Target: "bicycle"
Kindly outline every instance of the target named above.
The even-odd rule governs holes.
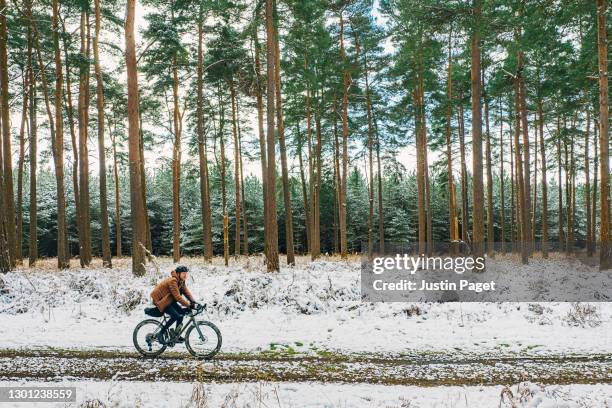
[[[168,329],[167,338],[164,343],[159,342],[157,335],[159,334],[163,326],[167,321],[167,315],[161,312],[155,307],[145,308],[145,314],[152,317],[162,317],[162,321],[155,319],[147,319],[140,322],[135,328],[133,334],[133,343],[138,352],[145,357],[153,358],[159,356],[165,351],[167,347],[174,347],[178,342],[180,336],[184,333],[185,345],[187,349],[194,357],[207,360],[211,359],[217,354],[221,347],[222,343],[222,337],[220,331],[212,322],[201,320],[197,321],[195,318],[206,310],[206,305],[196,305],[195,309],[190,309],[185,316],[189,319],[178,331],[172,328]]]

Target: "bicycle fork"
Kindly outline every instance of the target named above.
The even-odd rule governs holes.
[[[191,319],[191,325],[192,323],[195,327],[199,335],[200,339],[204,342],[208,341],[207,340],[206,336],[204,335],[200,329],[199,324],[197,324],[197,323],[193,317]]]

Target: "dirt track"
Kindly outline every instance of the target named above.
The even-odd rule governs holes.
[[[98,351],[63,350],[14,350],[0,349],[0,380],[26,379],[37,380],[82,379],[152,381],[157,380],[176,381],[231,382],[268,381],[309,381],[388,384],[429,386],[450,385],[490,385],[514,383],[522,379],[545,384],[612,383],[612,355],[532,356],[475,356],[444,354],[404,356],[393,358],[376,355],[341,355],[328,353],[315,356],[264,353],[258,354],[219,354],[214,360],[207,362],[194,359],[186,353],[170,352],[157,359],[144,359],[135,353],[102,350]]]

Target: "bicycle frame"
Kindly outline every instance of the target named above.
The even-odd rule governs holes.
[[[184,324],[180,332],[175,336],[177,337],[183,335],[191,325],[194,325],[197,331],[200,336],[200,338],[204,337],[195,318],[202,313],[204,309],[194,312],[190,311],[185,315],[189,317],[187,324]],[[162,328],[166,324],[167,320],[168,320],[165,313],[161,320]],[[160,329],[157,329],[154,334],[158,333]]]

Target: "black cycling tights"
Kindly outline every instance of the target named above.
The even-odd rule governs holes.
[[[183,316],[187,313],[188,309],[181,307],[176,301],[167,307],[164,311],[164,313],[168,314],[170,317],[165,324],[161,330],[166,331],[172,324],[176,322],[177,326],[182,324]]]

